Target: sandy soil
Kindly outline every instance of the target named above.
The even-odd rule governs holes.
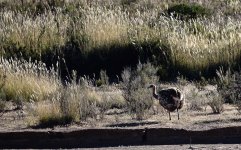
[[[205,104],[208,99],[205,95],[211,91],[216,91],[216,87],[210,85],[203,88],[203,90],[198,89],[193,85],[189,84],[189,85],[181,87],[186,97],[186,101],[184,107],[180,111],[180,120],[177,119],[177,112],[171,112],[172,120],[169,121],[168,112],[161,107],[158,103],[158,101],[156,101],[149,114],[146,115],[144,120],[138,121],[128,114],[122,110],[118,109],[113,109],[106,112],[103,119],[98,118],[96,119],[89,119],[85,122],[77,123],[63,127],[56,127],[49,129],[37,129],[40,130],[74,130],[86,128],[175,128],[191,130],[206,130],[214,128],[226,127],[233,126],[241,126],[241,114],[237,110],[234,105],[224,104],[224,111],[220,114],[216,114],[212,113],[212,109],[207,105],[203,105],[202,110],[190,110],[190,106],[192,102],[201,102]],[[33,115],[30,104],[26,104],[23,110],[13,110],[17,107],[10,103],[7,106],[6,112],[2,114],[0,112],[0,131],[30,130],[34,130],[29,126],[34,125],[37,119]]]
[[[37,129],[40,130],[74,130],[86,128],[162,128],[160,127],[167,128],[179,128],[190,130],[206,130],[214,128],[226,127],[231,126],[241,126],[241,116],[236,110],[235,106],[226,104],[224,106],[225,111],[220,114],[213,114],[211,108],[207,107],[206,110],[200,111],[192,111],[185,108],[180,111],[180,120],[177,119],[177,113],[175,112],[171,113],[172,119],[173,120],[169,120],[167,112],[161,108],[159,108],[155,111],[159,114],[150,114],[145,117],[148,118],[141,121],[134,120],[129,114],[124,113],[120,110],[112,110],[107,113],[104,117],[104,119],[89,119],[85,122],[77,123],[70,125],[62,127],[58,126],[50,129]],[[35,118],[29,116],[25,111],[15,110],[9,110],[3,114],[0,118],[0,131],[5,131],[30,130],[34,130],[29,127],[33,122]]]

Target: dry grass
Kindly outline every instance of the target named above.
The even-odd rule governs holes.
[[[40,62],[34,62],[36,63],[19,60],[11,59],[12,60],[7,60],[3,58],[1,58],[1,65],[3,72],[5,72],[6,76],[5,83],[2,90],[5,94],[6,95],[6,99],[9,100],[17,101],[20,99],[24,101],[36,101],[47,100],[49,96],[57,90],[60,85],[61,84],[55,71],[53,70],[48,70],[44,64]]]
[[[48,102],[40,102],[36,105],[35,112],[37,114],[39,122],[39,124],[43,124],[47,122],[49,120],[57,119],[62,117],[61,111],[59,107],[59,104],[57,104],[53,102],[52,103]]]
[[[128,4],[123,8],[119,2],[110,0],[103,2],[94,1],[92,2],[85,2],[76,9],[73,17],[62,12],[71,4],[75,1],[66,2],[66,5],[58,8],[56,12],[52,12],[48,10],[42,14],[33,18],[28,14],[14,13],[10,10],[6,11],[1,11],[0,20],[2,26],[0,32],[0,38],[3,42],[0,46],[7,53],[13,49],[21,52],[28,56],[40,58],[47,51],[51,51],[55,53],[56,49],[62,47],[74,37],[79,44],[82,51],[103,49],[107,49],[114,45],[118,47],[129,44],[137,45],[144,42],[160,41],[160,46],[164,44],[169,46],[171,50],[171,59],[174,64],[178,64],[194,70],[203,69],[211,65],[220,63],[225,64],[233,64],[240,55],[241,26],[240,20],[236,18],[235,13],[241,12],[238,3],[240,1],[220,2],[221,3],[198,1],[202,6],[212,6],[216,7],[223,4],[223,7],[217,10],[210,19],[204,18],[199,18],[195,20],[183,21],[160,14],[164,12],[164,8],[173,5],[173,2],[161,2],[157,0],[148,3],[144,1],[137,1],[129,6],[135,8],[130,12]],[[222,13],[220,9],[232,10],[234,14],[227,17]],[[142,5],[149,6],[141,8]]]
[[[195,129],[199,130],[204,129],[234,125],[238,125],[240,122],[240,115],[236,109],[236,105],[223,104],[224,111],[220,114],[215,114],[207,102],[198,106],[202,109],[196,110],[190,109],[190,105],[193,101],[192,93],[188,91],[191,91],[194,85],[190,86],[190,85],[181,86],[172,84],[171,86],[180,86],[186,95],[185,107],[180,110],[180,120],[177,120],[177,113],[175,112],[171,113],[172,117],[171,122],[169,120],[167,111],[163,110],[158,104],[154,104],[149,110],[144,110],[138,107],[143,105],[136,105],[139,110],[145,111],[145,115],[141,117],[144,120],[137,121],[137,117],[132,118],[135,115],[142,114],[137,112],[133,113],[126,111],[129,106],[124,105],[126,102],[121,93],[116,87],[112,87],[109,89],[104,89],[95,87],[87,87],[83,85],[76,85],[72,84],[72,87],[66,87],[63,91],[59,91],[54,95],[52,100],[27,103],[25,105],[29,107],[23,107],[24,117],[19,119],[15,120],[17,126],[20,121],[24,120],[34,125],[38,124],[38,127],[52,127],[58,125],[64,125],[73,123],[77,123],[77,127],[73,124],[73,128],[88,127],[104,127],[108,126],[131,127],[169,127],[180,128]],[[146,94],[142,91],[138,92],[136,96],[140,102],[135,104],[139,104],[146,97],[152,96],[150,91],[144,96],[140,94]],[[203,94],[209,90],[213,89],[215,92],[215,87],[209,85],[206,89],[197,91],[197,95]],[[6,118],[4,122],[8,122],[12,117],[6,119],[10,114],[14,116],[14,112],[4,113],[0,119]],[[18,129],[10,123],[11,127],[4,124],[0,130],[3,128],[12,129]],[[204,103],[203,97],[196,97],[196,102],[203,101]],[[166,85],[165,84],[161,86],[170,86],[170,84]],[[26,124],[22,124],[21,127],[26,126]],[[134,100],[132,105],[134,106],[135,101]],[[154,101],[154,103],[159,102],[149,99]],[[120,106],[122,107],[115,107]]]
[[[62,85],[58,77],[57,72],[53,69],[50,71],[45,68],[45,65],[39,62],[34,63],[30,63],[26,61],[10,60],[1,59],[2,69],[6,76],[6,80],[2,89],[6,96],[10,100],[16,103],[20,101],[27,102],[23,104],[32,104],[32,106],[27,110],[29,114],[33,114],[39,120],[33,122],[38,123],[43,127],[68,124],[74,122],[81,122],[86,121],[90,118],[99,122],[106,122],[109,117],[108,112],[116,109],[126,115],[126,111],[132,119],[134,118],[140,120],[147,120],[159,114],[165,121],[165,111],[161,110],[162,111],[155,110],[151,92],[146,89],[149,84],[157,82],[156,69],[150,63],[138,65],[136,70],[124,69],[122,76],[124,80],[120,85],[104,85],[99,87],[95,87],[89,78],[82,78],[78,83],[75,78],[69,83]],[[187,115],[198,110],[205,114],[209,113],[209,108],[212,108],[214,113],[221,113],[223,110],[223,104],[217,92],[217,86],[210,86],[199,88],[189,83],[184,85],[170,84],[161,86],[178,86],[184,91],[186,99],[186,105],[182,111]],[[114,120],[118,123],[121,119],[117,116],[117,111],[111,113],[115,116]]]

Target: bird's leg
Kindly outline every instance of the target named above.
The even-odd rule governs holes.
[[[177,108],[178,119],[179,121],[179,112]]]
[[[169,112],[168,110],[169,114],[169,120],[171,120],[170,110]]]

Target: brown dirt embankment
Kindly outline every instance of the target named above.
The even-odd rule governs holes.
[[[0,132],[0,148],[70,148],[93,147],[106,147],[110,146],[131,145],[143,145],[182,144],[215,144],[219,143],[228,144],[234,144],[241,143],[241,126],[237,126],[235,127],[228,127],[205,130],[201,131],[181,129],[169,128],[153,128],[131,129],[119,128],[85,129],[69,131],[45,131],[41,130],[37,131],[26,131],[4,132]]]

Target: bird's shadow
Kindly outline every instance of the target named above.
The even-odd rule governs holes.
[[[159,124],[159,122],[155,121],[140,121],[138,122],[125,123],[111,124],[105,126],[108,127],[132,127],[139,126],[152,125]]]

